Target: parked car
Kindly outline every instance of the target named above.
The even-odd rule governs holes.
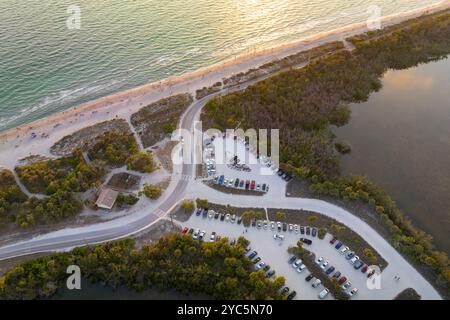
[[[282,230],[282,226],[281,222],[277,222],[277,228],[280,233]]]
[[[257,258],[253,260],[254,265],[255,264],[259,262],[260,260],[261,262],[261,257],[257,257]]]
[[[241,180],[239,184],[239,188],[243,189],[245,186],[244,187],[245,181],[243,180]]]
[[[360,260],[359,260],[357,261],[356,261],[354,265],[354,269],[358,270],[360,268],[365,264]]]
[[[300,240],[304,243],[308,245],[311,245],[312,244],[312,240],[304,238],[300,238]]]
[[[285,287],[279,292],[283,295],[284,295],[288,293],[290,289],[288,288],[290,287]]]
[[[231,217],[230,221],[233,223],[237,222],[236,221],[236,216],[234,213]]]
[[[257,226],[256,225],[256,220],[252,220],[251,225],[253,227]]]
[[[200,231],[199,229],[195,229],[197,230],[193,233],[192,238],[195,240],[197,240],[199,236],[200,232]]]
[[[339,250],[343,245],[341,242],[339,242],[335,245],[335,249]]]
[[[370,278],[375,274],[375,270],[370,270],[370,272],[368,271],[367,279],[368,278]]]
[[[194,231],[193,227],[192,229],[191,227],[188,232],[188,234],[192,235]]]
[[[287,230],[287,224],[285,223],[283,223],[283,231],[286,232]]]
[[[326,288],[320,292],[318,296],[320,300],[321,299],[325,299],[328,296],[329,292],[330,291]]]
[[[334,244],[336,242],[337,238],[335,237],[334,237],[330,240],[330,244]]]
[[[291,233],[293,230],[293,225],[291,224],[288,225],[288,229]]]
[[[225,217],[225,221],[227,222],[231,221],[230,220],[231,215],[230,214],[226,214]]]
[[[238,216],[237,223],[239,226],[242,222],[242,216],[240,216],[239,218]]]
[[[250,260],[256,257],[258,253],[256,252],[258,251],[253,251],[253,253],[252,251],[248,257]]]
[[[312,236],[315,237],[316,237],[317,233],[317,228],[312,228]]]
[[[322,263],[324,259],[323,257],[319,257],[316,261],[316,264],[320,265]]]
[[[340,285],[344,284],[347,280],[348,279],[344,276],[342,277],[338,280],[338,284]]]
[[[188,227],[184,227],[182,231],[182,234],[186,234],[188,232],[189,228]]]
[[[329,267],[325,272],[328,276],[329,275],[334,271],[335,271],[335,267],[333,266]]]
[[[266,265],[266,263],[265,262],[261,262],[256,265],[256,269],[259,270],[265,267]]]
[[[253,180],[252,179],[250,189],[253,190],[255,190],[256,184],[257,183]]]
[[[246,180],[245,187],[246,190],[249,190],[250,188],[250,181],[248,180]]]
[[[314,288],[317,288],[319,285],[320,287],[321,281],[320,279],[316,279],[312,284],[313,289]]]
[[[302,225],[300,228],[300,232],[302,235],[305,234],[305,229]]]
[[[236,179],[234,185],[235,188],[238,188],[240,181],[239,179]]]
[[[206,218],[208,214],[208,209],[204,209],[202,215],[203,218]]]
[[[225,214],[221,213],[220,216],[220,221],[224,221],[225,217]]]
[[[358,290],[357,288],[353,288],[349,293],[350,296],[353,296],[357,294]]]
[[[332,275],[334,276],[332,277],[337,279],[341,276],[341,272],[338,271],[334,273],[336,274]]]
[[[310,235],[311,231],[310,227],[306,227],[306,235]]]
[[[266,265],[263,267],[263,271],[264,271],[266,272],[270,270],[270,265]]]
[[[341,249],[340,250],[340,254],[344,255],[349,249],[349,247],[345,246]]]
[[[329,262],[327,259],[324,263],[323,262],[321,266],[320,266],[322,270],[324,270],[328,267],[329,263]]]
[[[346,259],[348,260],[352,259],[355,255],[355,253],[354,252],[350,252],[346,254]]]
[[[303,264],[302,264],[297,268],[297,272],[300,273],[306,269],[306,266]]]
[[[367,273],[366,272],[368,269],[368,265],[364,265],[361,269],[362,274],[363,273]]]
[[[309,274],[305,279],[305,281],[309,282],[312,278],[314,278],[313,274]]]
[[[198,208],[196,212],[196,216],[200,216],[202,212],[202,209],[200,208]]]
[[[297,233],[298,235],[299,231],[299,227],[296,223],[294,226],[294,230],[296,234]]]
[[[268,227],[268,221],[264,221],[263,226],[263,227],[266,231]]]
[[[342,285],[342,289],[345,291],[349,289],[351,286],[351,282],[348,281],[346,282]]]
[[[292,265],[294,268],[298,268],[302,263],[302,260],[301,259],[297,259]]]
[[[256,191],[261,191],[261,184],[257,184],[256,189]]]
[[[296,295],[296,291],[293,291],[288,295],[287,300],[292,300]]]
[[[262,222],[261,221],[257,221],[257,228],[260,229],[262,228]]]
[[[262,186],[262,191],[265,192],[266,192],[266,185],[264,182]]]
[[[210,242],[214,242],[216,239],[216,232],[212,232],[211,236],[210,237]]]
[[[270,270],[272,271],[267,272],[266,276],[268,277],[266,278],[270,278],[275,275],[275,271],[274,270]]]
[[[270,224],[271,231],[272,230],[276,229],[275,228],[275,223],[272,221]]]
[[[355,255],[356,256],[354,256],[348,261],[352,264],[355,264],[359,259],[359,257]]]
[[[211,219],[214,217],[215,213],[213,210],[210,210],[208,214],[208,218]]]
[[[297,257],[296,256],[292,256],[288,261],[289,264],[292,264],[296,261]]]
[[[214,219],[218,220],[217,219],[219,218],[220,214],[217,212],[215,212]]]
[[[206,234],[206,232],[205,231],[201,231],[198,237],[200,241],[203,241],[204,237]]]

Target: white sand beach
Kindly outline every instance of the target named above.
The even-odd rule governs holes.
[[[190,92],[194,93],[198,89],[209,86],[233,75],[262,65],[268,62],[288,56],[329,42],[343,40],[348,37],[369,31],[368,24],[364,22],[321,33],[275,47],[238,56],[234,58],[199,70],[145,85],[102,98],[62,112],[54,114],[43,119],[0,133],[0,166],[13,169],[18,159],[37,154],[48,156],[50,147],[61,138],[84,127],[115,118],[123,118],[129,121],[130,115],[144,106],[163,98],[179,93]],[[446,0],[434,5],[394,15],[383,17],[380,22],[383,27],[393,25],[415,17],[436,12],[450,8],[450,0]],[[38,136],[32,140],[31,136],[32,131]],[[41,135],[48,135],[46,138]]]

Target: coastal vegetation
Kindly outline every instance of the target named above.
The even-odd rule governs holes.
[[[111,166],[120,167],[126,164],[130,156],[131,157],[138,153],[139,149],[133,134],[125,135],[115,131],[105,133],[99,138],[97,143],[92,146],[88,151],[88,157],[92,160],[101,160]]]
[[[148,151],[144,152],[137,152],[129,156],[126,161],[127,163],[127,168],[128,170],[132,170],[144,173],[150,173],[154,171],[155,169],[152,152],[151,151]]]
[[[149,147],[162,140],[166,135],[171,133],[170,129],[176,128],[177,123],[178,123],[183,112],[192,104],[193,100],[192,96],[187,93],[172,96],[158,101],[142,108],[131,116],[131,123],[140,137],[144,148]]]
[[[138,249],[133,240],[129,239],[108,243],[92,247],[77,248],[70,252],[60,253],[27,261],[14,267],[0,278],[0,299],[34,299],[50,297],[65,285],[67,277],[66,268],[70,265],[78,265],[82,271],[82,275],[93,283],[102,283],[112,288],[124,286],[131,290],[140,292],[150,288],[165,290],[174,289],[183,294],[203,293],[217,299],[283,299],[279,291],[284,284],[284,278],[276,277],[272,280],[268,279],[262,271],[255,271],[251,262],[244,254],[248,241],[241,237],[235,245],[230,245],[226,237],[214,243],[195,241],[189,236],[178,234],[171,234],[150,245],[145,245]]]
[[[428,276],[432,275],[433,282],[441,292],[448,294],[450,283],[450,269],[447,255],[436,250],[429,235],[414,227],[385,192],[362,176],[341,176],[339,170],[340,157],[335,145],[330,125],[340,126],[345,124],[351,116],[347,104],[366,101],[371,93],[381,89],[381,76],[389,69],[403,69],[446,57],[450,51],[450,14],[446,12],[418,18],[397,27],[389,28],[384,31],[374,32],[348,39],[356,48],[350,52],[341,50],[314,61],[303,68],[287,70],[249,87],[243,91],[213,98],[206,106],[202,117],[203,121],[213,127],[223,130],[240,125],[243,129],[252,128],[280,129],[280,155],[283,168],[291,172],[298,178],[309,182],[311,191],[320,196],[325,195],[351,202],[362,201],[375,210],[380,216],[389,235],[389,239],[393,245]],[[341,151],[347,150],[337,147]]]
[[[144,184],[143,191],[142,191],[144,195],[150,199],[154,200],[158,199],[161,195],[162,193],[162,189],[160,186],[151,184]]]

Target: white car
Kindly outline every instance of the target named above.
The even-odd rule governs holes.
[[[302,261],[303,260],[299,259],[295,261],[292,265],[294,268],[298,268],[302,263]]]
[[[206,232],[205,231],[201,231],[198,237],[200,239],[198,240],[203,240],[205,235],[206,235]]]
[[[216,232],[212,232],[212,233],[210,237],[210,242],[215,242],[216,238]]]
[[[321,281],[320,279],[316,279],[312,284],[313,289],[314,288],[317,288],[319,285],[320,287]]]
[[[192,238],[195,240],[197,240],[199,236],[200,232],[200,229],[195,229],[197,230],[193,233]]]
[[[209,219],[212,219],[214,216],[215,212],[212,210],[210,210],[208,214]]]
[[[352,285],[351,282],[348,281],[342,285],[342,289],[345,291],[349,289],[351,286]]]
[[[278,234],[277,234],[278,233],[274,234],[273,238],[276,240],[282,240],[280,241],[284,240],[284,235]]]
[[[324,258],[323,257],[319,257],[316,261],[316,262],[319,266],[324,260]]]
[[[295,233],[299,233],[299,227],[296,223],[294,226],[294,229]]]
[[[328,296],[329,292],[330,291],[326,288],[320,292],[318,296],[320,300],[321,299],[325,299]]]
[[[291,224],[289,224],[288,229],[291,233],[293,230],[293,225]]]
[[[358,256],[354,256],[349,262],[352,264],[353,264],[360,259],[359,258]]]
[[[349,247],[345,246],[341,249],[340,250],[340,254],[343,255],[349,250]]]
[[[275,228],[275,223],[273,222],[271,222],[270,227],[271,225],[271,230],[274,230]]]
[[[256,269],[259,270],[265,267],[266,265],[266,263],[262,262],[261,262],[256,265]]]
[[[231,215],[230,214],[226,214],[225,219],[226,222],[229,222],[230,220]]]
[[[329,264],[329,261],[325,261],[321,266],[321,269],[325,270]]]
[[[304,264],[302,264],[297,268],[297,272],[300,273],[307,268],[306,267]]]
[[[357,288],[353,288],[349,293],[350,296],[353,296],[357,294],[358,290]]]
[[[268,228],[268,223],[266,220],[263,225],[263,227],[266,231]]]

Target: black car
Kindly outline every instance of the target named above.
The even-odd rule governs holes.
[[[334,278],[338,279],[341,275],[341,272],[337,271],[333,276],[333,278]]]
[[[355,253],[353,252],[351,252],[346,255],[346,259],[349,260],[355,256]]]
[[[290,175],[289,174],[285,180],[288,182],[292,180],[294,178]]]
[[[251,226],[254,227],[256,226],[256,220],[252,220]]]
[[[296,291],[291,292],[288,296],[287,299],[288,300],[292,300],[296,295]]]
[[[280,177],[285,173],[281,170],[278,171],[278,176],[280,176]]]
[[[270,270],[270,265],[266,265],[263,269],[263,271],[267,271],[266,272]]]
[[[204,217],[202,218],[206,218],[208,214],[208,209],[204,209],[203,212],[202,216]]]
[[[220,215],[220,221],[224,221],[225,217],[225,216],[222,212]]]
[[[304,243],[308,245],[311,245],[312,244],[312,240],[304,238],[300,238],[300,240]]]
[[[190,228],[188,232],[188,234],[193,234],[194,230],[193,228]]]
[[[328,268],[325,273],[328,275],[329,275],[336,269],[332,266]]]
[[[309,282],[312,278],[314,278],[313,274],[309,274],[305,279],[305,281]]]
[[[200,208],[198,208],[196,212],[196,216],[200,216],[202,212],[202,209]]]
[[[217,211],[214,216],[214,219],[218,219],[220,215]]]
[[[283,223],[283,231],[287,231],[287,223]]]
[[[242,216],[240,216],[237,220],[237,224],[241,224],[242,222]]]
[[[279,292],[283,295],[289,292],[290,288],[289,290],[289,287],[285,287]]]
[[[358,270],[359,269],[365,264],[360,260],[359,259],[356,263],[355,261],[354,268],[354,269]]]
[[[337,250],[341,248],[343,244],[344,243],[339,242],[335,245],[335,249],[337,249]]]
[[[310,235],[311,231],[310,227],[306,227],[306,235]]]
[[[312,236],[315,237],[316,237],[317,233],[317,228],[312,228]]]
[[[254,264],[255,264],[261,261],[261,259],[262,258],[258,257],[252,261]]]
[[[239,186],[240,180],[238,179],[237,178],[234,184],[235,188],[237,188]]]
[[[266,186],[265,182],[262,186],[262,191],[265,192],[266,190]]]
[[[301,234],[305,234],[305,229],[302,225],[300,228],[300,230]]]
[[[296,256],[292,256],[289,260],[288,263],[291,264],[297,260],[297,257]]]
[[[270,270],[272,271],[267,272],[266,277],[269,278],[270,278],[275,275],[275,271],[274,270]]]

